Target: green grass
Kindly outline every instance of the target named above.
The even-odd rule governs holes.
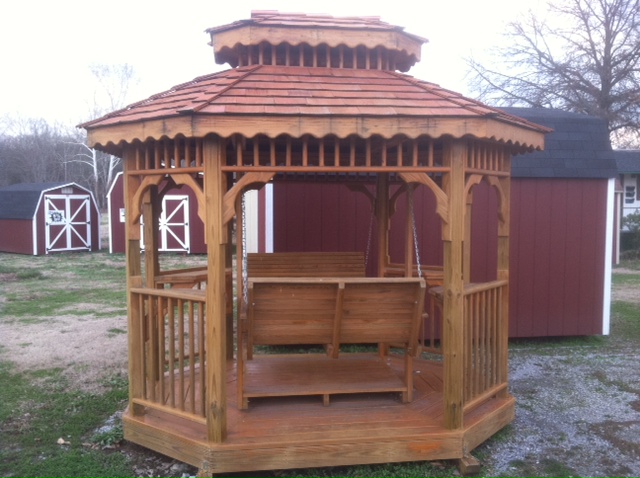
[[[617,301],[612,304],[611,325],[611,336],[623,338],[626,341],[631,341],[636,342],[640,348],[640,305],[621,301]]]
[[[630,286],[636,285],[640,288],[640,272],[637,274],[619,274],[621,273],[616,274],[614,270],[612,277],[612,281],[613,285],[632,285]]]
[[[126,457],[119,453],[107,452],[99,447],[87,446],[93,439],[94,431],[114,412],[122,408],[127,396],[127,383],[125,377],[113,377],[105,384],[107,391],[102,394],[91,394],[69,390],[61,370],[55,369],[34,372],[16,373],[8,362],[0,362],[0,430],[3,444],[0,448],[0,476],[65,476],[132,476],[132,469]],[[60,438],[69,443],[62,445],[57,442]]]
[[[9,278],[0,283],[0,291],[4,297],[1,309],[2,315],[17,318],[23,323],[33,323],[40,319],[60,315],[88,315],[87,308],[78,307],[79,303],[92,304],[92,311],[95,316],[105,316],[101,309],[117,307],[119,313],[125,312],[126,298],[124,288],[124,262],[111,262],[111,257],[104,253],[86,254],[75,253],[46,256],[23,256],[11,254],[0,254],[0,262],[4,263],[0,269],[0,273],[9,274]],[[107,312],[108,317],[114,312]]]

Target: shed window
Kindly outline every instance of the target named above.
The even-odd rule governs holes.
[[[634,203],[636,199],[636,186],[631,186],[627,185],[626,187],[625,185],[625,204],[634,204]]]

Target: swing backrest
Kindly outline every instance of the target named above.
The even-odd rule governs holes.
[[[330,278],[365,277],[365,258],[362,252],[288,252],[284,253],[247,253],[247,273],[250,278],[261,277],[323,277]]]

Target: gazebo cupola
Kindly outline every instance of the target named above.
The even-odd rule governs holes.
[[[239,21],[228,25],[208,29],[217,64],[227,63],[233,67],[255,65],[295,66],[385,70],[406,72],[420,59],[421,47],[427,40],[404,32],[403,28],[382,22],[379,17],[362,17],[340,18],[316,15],[310,16],[300,14],[284,15],[274,11],[254,11],[250,20]]]
[[[217,474],[270,469],[441,459],[460,459],[513,419],[515,402],[508,392],[509,217],[511,156],[543,148],[546,129],[405,73],[419,60],[423,39],[373,17],[339,17],[258,11],[248,19],[209,29],[216,62],[231,64],[231,69],[196,78],[85,124],[89,146],[123,157],[126,223],[130,397],[124,420],[125,438]],[[364,193],[375,217],[375,277],[345,277],[336,255],[319,250],[312,260],[337,266],[325,277],[300,277],[301,263],[264,269],[260,277],[243,248],[243,194],[249,189],[303,177],[326,182],[352,183],[354,194]],[[157,239],[161,200],[166,183],[192,188],[195,192],[207,242],[207,267],[197,269],[163,270]],[[392,264],[389,257],[389,229],[397,202],[410,199],[417,188],[429,195],[443,263],[421,268],[413,254],[415,219],[408,213],[401,227],[406,235],[404,264]],[[470,283],[470,236],[473,189],[480,183],[488,184],[497,197],[497,264],[488,282]],[[399,307],[420,327],[425,286],[437,307],[440,362],[423,357],[414,335],[399,337],[394,307]],[[321,324],[330,324],[331,331],[320,340],[332,357],[291,354],[274,361],[252,350],[255,336],[264,344],[311,343]],[[340,351],[341,343],[380,343],[380,352],[362,357]],[[377,380],[377,371],[401,384],[388,389]],[[236,230],[237,261],[232,261],[231,231]],[[403,299],[410,287],[422,289],[419,298]],[[320,207],[340,211],[338,202],[328,200]],[[389,346],[399,344],[399,354],[387,354]],[[239,311],[234,317],[233,298]]]

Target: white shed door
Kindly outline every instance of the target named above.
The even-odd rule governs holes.
[[[160,251],[183,251],[190,252],[189,208],[189,196],[185,195],[166,195],[163,200],[163,204],[161,216],[159,221],[160,241]]]
[[[60,251],[85,250],[91,250],[91,204],[89,195],[59,195],[52,194],[44,196],[45,210],[45,237],[46,253]]]

